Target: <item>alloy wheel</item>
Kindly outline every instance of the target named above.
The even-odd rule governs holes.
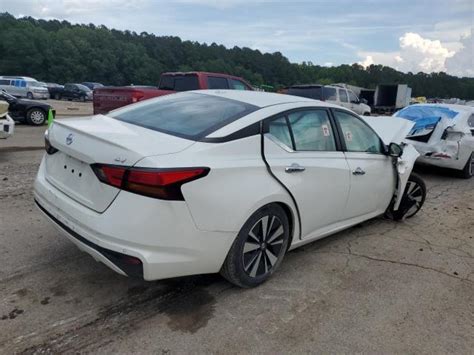
[[[244,270],[247,275],[254,278],[262,276],[270,272],[277,262],[282,252],[282,248],[285,234],[284,227],[281,220],[277,216],[271,215],[266,215],[257,221],[251,228],[244,245],[242,254]]]
[[[417,213],[421,207],[423,202],[423,190],[421,186],[415,181],[408,181],[406,188],[406,194],[407,202],[411,204],[411,206],[406,212],[404,217],[409,218]]]
[[[39,110],[35,110],[31,112],[30,117],[31,122],[36,125],[40,125],[44,123],[46,118],[44,112],[43,112]]]

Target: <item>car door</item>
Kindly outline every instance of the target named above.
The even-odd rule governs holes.
[[[342,218],[349,192],[350,173],[348,165],[343,152],[338,150],[339,146],[331,120],[329,110],[322,108],[299,110],[280,115],[265,122],[264,155],[273,175],[287,188],[292,195],[298,207],[301,221],[301,237],[310,237],[313,232],[338,221]]]
[[[340,131],[341,141],[346,159],[350,169],[350,192],[343,218],[348,219],[373,214],[383,213],[390,203],[395,191],[396,186],[396,172],[392,158],[385,154],[385,148],[382,141],[372,128],[359,117],[347,111],[335,109],[333,112]]]
[[[351,109],[351,107],[346,89],[342,89],[340,88],[338,89],[339,101],[339,105],[346,108]]]

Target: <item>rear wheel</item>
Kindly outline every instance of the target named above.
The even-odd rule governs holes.
[[[222,267],[221,274],[229,281],[238,286],[248,288],[258,286],[267,280],[275,271],[281,263],[288,247],[290,231],[288,217],[282,208],[277,205],[269,205],[262,208],[256,212],[249,218],[240,231],[230,250]]]
[[[39,126],[45,124],[47,116],[45,111],[41,109],[37,108],[33,108],[28,111],[27,116],[27,123],[32,125]]]
[[[57,100],[61,100],[61,95],[58,93],[57,92],[54,96],[55,99]]]
[[[474,176],[474,152],[472,152],[470,157],[467,161],[465,166],[461,172],[460,175],[462,178],[468,179]]]
[[[412,174],[409,178],[398,210],[391,213],[394,220],[401,220],[412,217],[420,210],[424,203],[426,196],[426,186],[423,180],[416,174]]]

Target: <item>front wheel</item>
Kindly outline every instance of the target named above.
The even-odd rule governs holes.
[[[419,176],[415,174],[411,174],[406,185],[404,193],[399,207],[397,211],[391,211],[391,214],[394,220],[401,220],[413,217],[420,210],[424,203],[426,196],[426,186],[423,180]]]
[[[474,152],[473,152],[467,161],[466,164],[463,169],[460,173],[460,176],[463,178],[468,179],[474,176]]]
[[[32,108],[34,109],[29,110],[27,114],[27,123],[31,124],[32,125],[39,126],[45,124],[47,116],[45,111],[41,109],[37,108]]]
[[[264,207],[257,211],[249,218],[240,231],[229,252],[221,269],[221,274],[230,282],[241,287],[248,288],[257,286],[268,280],[281,263],[288,247],[290,232],[288,217],[283,209],[279,205],[273,204]]]
[[[30,100],[34,98],[32,93],[30,92],[28,92],[27,95],[27,99],[31,99]]]

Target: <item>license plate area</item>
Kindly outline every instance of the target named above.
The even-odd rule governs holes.
[[[100,182],[94,173],[90,165],[60,151],[50,155],[46,155],[46,179],[58,189],[68,196],[80,203],[97,211],[104,211],[116,195],[119,190],[110,186],[104,184]]]

